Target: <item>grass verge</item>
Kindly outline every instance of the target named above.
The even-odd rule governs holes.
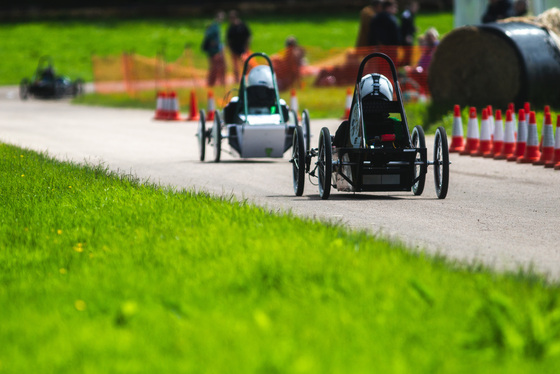
[[[46,372],[67,373],[240,372],[269,373],[452,372],[501,373],[556,372],[560,364],[560,311],[558,286],[531,274],[495,274],[481,267],[466,267],[418,254],[359,232],[349,232],[342,227],[305,220],[289,215],[278,215],[243,202],[157,186],[107,171],[103,166],[80,166],[57,162],[42,154],[0,144],[0,203],[0,373]]]

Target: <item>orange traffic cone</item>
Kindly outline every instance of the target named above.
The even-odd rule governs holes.
[[[299,107],[298,100],[295,89],[291,89],[290,98],[290,109],[294,110],[297,114],[299,111]]]
[[[463,150],[458,154],[463,155],[469,155],[476,152],[478,148],[479,144],[479,130],[478,123],[477,112],[475,107],[471,107],[469,114],[469,120],[467,126],[467,137],[466,144]]]
[[[542,153],[543,149],[543,141],[545,136],[546,122],[546,114],[549,113],[550,113],[550,106],[545,104],[544,109],[543,123],[541,136],[539,144],[539,149]]]
[[[556,168],[556,165],[560,165],[560,115],[558,115],[557,118],[556,132],[555,137],[555,141],[554,152],[552,160],[546,163],[545,167],[549,168],[554,167]]]
[[[519,109],[517,121],[518,125],[517,128],[517,134],[515,150],[513,154],[506,159],[509,161],[515,161],[519,158],[523,156],[525,151],[527,138],[527,126],[526,117],[524,109]]]
[[[157,93],[156,106],[156,110],[154,118],[156,120],[165,120],[167,117],[167,112],[165,106],[166,102],[166,98],[167,96],[165,92],[159,92]]]
[[[542,147],[541,156],[539,160],[534,162],[535,165],[546,165],[550,161],[551,161],[554,155],[554,133],[552,123],[550,110],[547,113],[545,108],[545,117],[541,141]]]
[[[345,110],[344,115],[341,119],[345,120],[349,119],[350,115],[351,106],[352,102],[352,89],[350,88],[348,88],[346,93],[345,106]]]
[[[187,120],[192,121],[198,121],[200,118],[198,110],[198,106],[197,101],[196,94],[194,90],[191,90],[190,99],[190,111]]]
[[[207,115],[206,118],[207,121],[212,121],[214,120],[215,112],[215,103],[214,94],[212,90],[208,90],[208,94]]]
[[[169,96],[168,101],[169,99],[169,110],[167,114],[167,119],[175,121],[182,120],[181,116],[179,112],[179,104],[177,96],[175,91],[172,91]]]
[[[494,127],[495,117],[494,119],[493,107],[490,105],[487,106],[487,110],[489,125],[490,129],[491,139],[493,142]]]
[[[480,129],[480,137],[479,146],[476,152],[472,153],[471,152],[471,156],[476,157],[480,157],[491,151],[492,144],[491,135],[491,126],[487,108],[482,109],[482,110],[482,117]]]
[[[464,146],[463,130],[462,119],[459,105],[454,105],[454,113],[452,133],[452,141],[449,150],[451,152],[459,152],[463,151],[465,144]]]
[[[506,112],[506,119],[503,144],[501,151],[493,157],[496,159],[506,159],[514,154],[515,148],[515,123],[513,117],[513,112],[510,108]]]
[[[485,154],[484,157],[494,158],[497,155],[501,153],[504,143],[504,130],[501,110],[497,108],[494,124],[494,130],[493,135],[492,146],[491,151]]]
[[[529,123],[530,116],[531,106],[529,102],[525,102],[524,105],[524,110],[526,123]]]
[[[538,134],[535,116],[535,112],[531,110],[530,114],[530,118],[527,130],[527,137],[526,148],[523,157],[518,158],[517,162],[522,163],[532,163],[539,160],[541,153],[539,150],[539,146]]]

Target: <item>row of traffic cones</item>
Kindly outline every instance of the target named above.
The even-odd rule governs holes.
[[[541,143],[539,139],[535,117],[535,112],[530,110],[530,104],[526,103],[523,109],[519,109],[516,120],[513,104],[509,105],[506,113],[504,126],[501,109],[496,110],[495,115],[491,106],[483,109],[479,133],[479,125],[476,107],[470,107],[468,120],[466,142],[463,137],[463,127],[460,106],[455,104],[454,110],[453,131],[450,151],[465,155],[526,163],[530,163],[560,170],[560,115],[557,116],[556,137],[554,133],[549,105],[545,107],[545,115]],[[517,119],[517,129],[514,123]]]
[[[157,93],[156,106],[156,111],[154,117],[155,120],[161,120],[180,121],[184,120],[191,121],[196,121],[200,119],[197,100],[194,90],[190,94],[190,110],[187,118],[183,118],[180,113],[179,102],[175,91],[168,93],[162,91]],[[213,120],[215,113],[215,104],[213,91],[209,90],[208,93],[208,103],[206,120]]]

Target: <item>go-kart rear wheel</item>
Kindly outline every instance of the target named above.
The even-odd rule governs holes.
[[[200,117],[197,132],[198,143],[199,149],[199,157],[200,161],[204,161],[205,157],[206,135],[206,126],[205,122],[206,120],[205,113],[203,109],[201,109],[200,112]]]
[[[19,88],[19,95],[21,100],[27,100],[29,97],[29,80],[26,78],[25,78],[21,80]]]
[[[434,144],[434,172],[435,188],[438,199],[444,199],[446,196],[448,191],[449,175],[449,153],[448,142],[446,132],[443,127],[438,127],[436,130]]]
[[[413,179],[419,178],[417,182],[412,186],[412,190],[415,195],[421,195],[424,189],[426,176],[426,173],[422,173],[422,165],[414,165]],[[416,125],[413,129],[411,137],[412,139],[412,146],[415,148],[426,148],[426,144],[424,132],[422,126]],[[427,160],[422,160],[419,153],[417,153],[416,162],[423,162]]]
[[[293,175],[293,184],[294,192],[296,196],[300,196],[303,194],[305,181],[305,159],[306,155],[304,145],[304,141],[302,129],[299,125],[295,127],[293,135],[292,152],[292,157],[290,161],[292,163]]]
[[[219,113],[216,110],[214,120],[214,124],[212,130],[212,136],[214,152],[214,159],[215,163],[220,161],[221,151],[221,143],[222,139],[221,126],[221,122]]]
[[[331,186],[332,166],[332,147],[331,136],[328,128],[324,127],[320,132],[318,150],[318,184],[320,197],[325,200],[329,198]]]
[[[310,149],[310,117],[309,112],[306,108],[302,113],[302,127],[304,139],[305,149],[306,151]]]

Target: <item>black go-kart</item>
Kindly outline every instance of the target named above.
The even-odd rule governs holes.
[[[81,78],[73,81],[67,76],[57,74],[54,68],[52,58],[48,56],[44,56],[39,59],[38,65],[31,79],[27,78],[23,78],[20,83],[19,90],[20,98],[25,101],[30,97],[45,99],[57,99],[65,97],[75,97],[83,93],[84,87],[84,82]]]
[[[254,158],[282,158],[285,152],[292,146],[294,128],[299,127],[305,146],[309,147],[310,135],[310,119],[308,110],[304,110],[301,117],[303,123],[299,126],[297,113],[279,96],[277,82],[272,63],[269,57],[264,53],[257,52],[250,55],[245,61],[239,88],[237,94],[229,100],[223,110],[216,110],[214,114],[213,126],[207,129],[205,111],[201,110],[197,133],[199,148],[199,158],[201,162],[205,160],[206,145],[210,145],[213,149],[213,160],[219,163],[222,150],[245,159]],[[250,68],[250,61],[259,57],[263,59],[268,63]],[[230,146],[226,149],[222,149],[222,142],[225,138]]]
[[[331,187],[340,191],[353,192],[378,191],[412,191],[414,195],[421,195],[424,189],[426,175],[429,164],[434,167],[435,186],[436,194],[439,199],[444,199],[448,193],[449,173],[449,154],[447,136],[443,126],[436,129],[434,144],[434,161],[428,161],[425,135],[421,126],[415,126],[410,134],[395,66],[387,55],[380,53],[372,53],[364,58],[359,68],[349,119],[343,122],[335,137],[331,136],[328,128],[324,127],[320,132],[318,148],[305,150],[303,133],[299,127],[294,130],[291,162],[293,171],[293,187],[296,196],[301,196],[304,191],[305,174],[318,179],[319,196],[323,199],[329,199]],[[373,94],[362,96],[360,84],[366,63],[374,58],[371,64],[378,69],[386,65],[384,69],[391,72],[395,95],[389,100],[381,100]]]

